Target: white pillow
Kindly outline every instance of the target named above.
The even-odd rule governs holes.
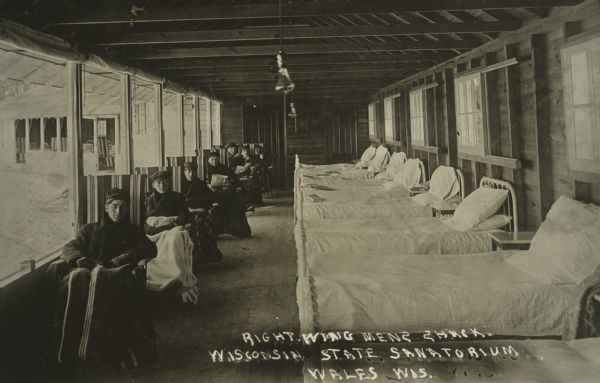
[[[420,161],[416,159],[408,159],[399,171],[394,177],[394,181],[398,182],[405,186],[405,187],[409,189],[417,185],[421,178],[421,174]]]
[[[592,204],[586,204],[575,200],[565,196],[561,196],[558,200],[554,202],[546,216],[546,220],[571,225],[578,225],[578,227],[584,227],[595,224],[600,217],[600,206]]]
[[[570,227],[546,220],[540,227],[533,239],[529,251],[519,252],[508,258],[507,262],[512,266],[532,276],[545,283],[579,283],[594,271],[600,264],[600,223],[572,231],[573,226]]]
[[[495,189],[487,187],[480,187],[465,198],[459,205],[455,211],[453,219],[462,226],[466,228],[472,228],[479,223],[497,212],[508,196],[508,191],[503,189]]]
[[[458,193],[459,187],[455,169],[447,166],[440,166],[432,173],[429,192],[442,200],[445,200],[452,197],[457,193]]]
[[[473,230],[478,231],[489,231],[502,228],[507,225],[511,222],[511,217],[503,214],[496,214],[482,221],[473,227]]]
[[[386,166],[390,159],[390,154],[388,149],[383,145],[381,145],[377,148],[375,156],[370,162],[368,167],[368,171],[374,172],[378,173],[384,171]]]
[[[358,164],[357,165],[358,168],[364,167],[368,166],[369,162],[374,158],[376,153],[376,149],[375,147],[371,145],[364,151]]]

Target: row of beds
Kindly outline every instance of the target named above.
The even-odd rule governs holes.
[[[445,221],[452,218],[434,216],[432,207],[416,203],[412,197],[423,189],[426,176],[423,164],[419,164],[421,175],[416,185],[400,185],[371,177],[351,164],[304,165],[297,156],[294,183],[295,237],[298,256],[297,293],[301,333],[348,331],[357,334],[364,332],[396,333],[405,331],[411,334],[476,328],[490,338],[476,343],[490,346],[511,343],[520,353],[518,360],[497,357],[491,365],[482,364],[480,360],[426,360],[428,371],[434,371],[433,378],[463,382],[478,381],[487,375],[493,382],[596,382],[600,373],[600,338],[574,339],[593,335],[589,306],[598,301],[598,272],[590,268],[590,276],[579,283],[544,283],[512,266],[507,260],[519,251],[493,251],[489,230],[465,230],[454,228]],[[483,177],[478,187],[507,190],[508,196],[499,210],[511,218],[507,225],[493,230],[518,231],[515,189],[506,181]],[[306,372],[310,368],[353,369],[365,361],[320,360],[317,356],[305,362],[305,381],[313,381],[315,376]],[[384,358],[373,362],[386,373],[378,375],[382,382],[389,380],[393,366],[414,364]],[[464,182],[460,170],[454,169],[459,190],[452,203],[453,208],[464,199]],[[468,347],[473,341],[452,340],[452,347]],[[389,345],[371,344],[370,347],[389,349]],[[457,374],[457,364],[464,373]],[[328,375],[323,381],[334,378]]]

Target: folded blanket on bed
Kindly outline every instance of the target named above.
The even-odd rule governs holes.
[[[566,320],[563,332],[563,340],[569,340],[590,337],[596,337],[600,336],[600,303],[595,297],[600,295],[600,266],[595,272],[590,275],[579,284],[578,289],[578,295],[579,299],[573,303]]]

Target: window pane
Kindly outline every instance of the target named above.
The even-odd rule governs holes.
[[[165,155],[168,157],[173,157],[182,156],[183,154],[181,130],[182,103],[178,100],[182,95],[167,91],[163,91],[163,123],[164,135]]]
[[[121,125],[125,123],[122,118],[124,105],[123,94],[123,76],[91,65],[84,65],[83,73],[84,81],[84,94],[83,113],[84,117],[81,129],[81,134],[83,145],[83,162],[85,175],[102,174],[107,174],[125,171],[125,157],[121,154],[120,143],[124,141],[125,130]]]
[[[66,63],[50,58],[37,59],[33,53],[18,50],[0,44],[0,71],[2,75],[0,82],[0,133],[3,146],[0,152],[0,192],[3,197],[0,201],[0,209],[2,216],[0,223],[0,279],[18,271],[21,263],[29,259],[39,261],[58,250],[74,236],[69,211],[69,169],[67,153],[51,150],[51,145],[44,145],[56,141],[56,121],[44,129],[43,121],[66,116],[67,103],[66,82]]]
[[[157,150],[158,129],[157,106],[157,84],[137,78],[132,78],[132,99],[133,145],[133,157],[134,167],[142,167],[157,166],[159,161]]]
[[[573,104],[576,105],[588,104],[591,102],[590,97],[590,89],[589,84],[590,82],[588,66],[588,57],[587,52],[583,52],[571,56],[571,71],[573,99]]]
[[[185,96],[184,101],[184,148],[186,156],[194,155],[196,149],[196,142],[195,119],[194,115],[195,111],[194,100],[193,96]]]
[[[574,107],[574,119],[575,141],[575,145],[576,157],[579,159],[594,159],[594,138],[595,140],[594,128],[598,129],[593,124],[594,116],[593,118],[594,111],[591,106]]]

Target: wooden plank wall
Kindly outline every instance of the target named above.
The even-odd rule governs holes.
[[[244,141],[242,125],[243,127],[243,118],[244,106],[242,102],[238,101],[231,101],[229,102],[225,102],[222,106],[221,129],[221,141],[223,144],[233,142],[240,144]]]
[[[396,125],[399,136],[395,141],[387,143],[395,150],[402,148],[411,156],[426,160],[430,172],[439,164],[459,166],[465,175],[467,191],[474,190],[482,176],[491,176],[508,180],[516,186],[522,229],[536,229],[544,218],[551,204],[562,194],[588,201],[600,202],[600,176],[576,174],[568,169],[562,97],[562,80],[560,49],[569,39],[600,34],[600,0],[588,0],[576,6],[552,9],[548,17],[524,26],[521,30],[505,34],[501,37],[451,61],[381,90],[378,95],[382,105],[385,96],[398,95]],[[457,148],[454,97],[454,78],[463,72],[484,67],[513,58],[517,60],[517,64],[487,72],[482,76],[487,90],[488,132],[488,151],[485,157],[476,156],[459,153]],[[438,86],[426,91],[428,103],[428,145],[421,147],[411,145],[410,136],[408,93],[412,88],[436,81]]]

